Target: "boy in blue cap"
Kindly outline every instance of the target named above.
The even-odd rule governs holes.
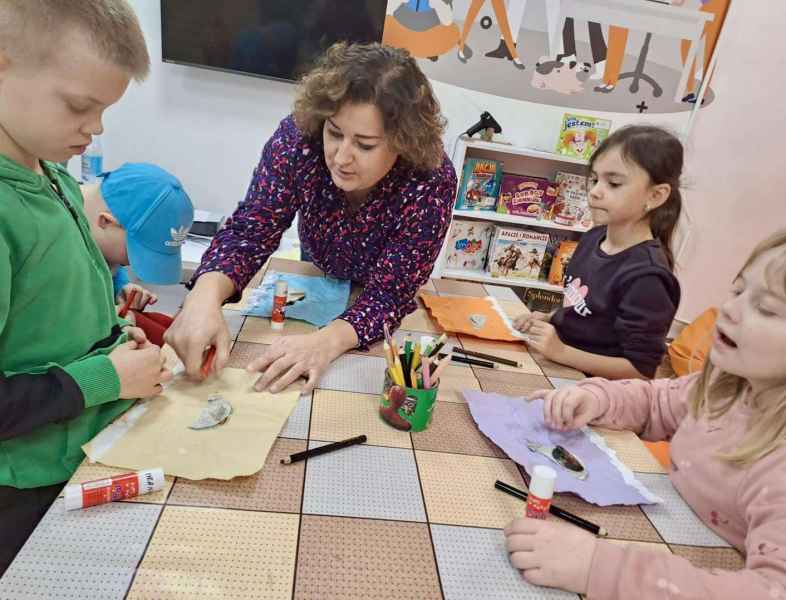
[[[122,304],[134,290],[138,292],[130,308],[141,310],[148,304],[155,304],[156,296],[138,285],[130,283],[126,267],[128,264],[142,281],[154,284],[171,285],[181,281],[181,248],[193,220],[193,207],[190,199],[177,178],[158,166],[146,163],[127,163],[116,170],[103,174],[101,183],[82,187],[86,213],[93,236],[112,272],[115,299]]]

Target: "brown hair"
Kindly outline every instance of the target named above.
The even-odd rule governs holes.
[[[680,179],[682,174],[684,150],[681,142],[675,135],[659,127],[647,125],[631,125],[620,128],[600,144],[588,162],[590,173],[598,157],[612,149],[618,148],[623,159],[634,163],[647,172],[653,185],[670,184],[671,192],[665,203],[649,212],[647,216],[653,236],[660,241],[670,267],[673,271],[675,260],[671,246],[672,236],[680,215],[682,206],[682,198],[680,190]]]
[[[0,51],[14,60],[45,60],[56,47],[57,37],[68,27],[74,27],[85,33],[100,56],[125,71],[137,81],[143,81],[149,72],[150,60],[141,29],[135,13],[126,0],[0,0]]]
[[[310,137],[321,137],[325,120],[338,112],[344,103],[370,103],[376,106],[382,114],[384,129],[391,149],[415,167],[428,170],[437,168],[442,162],[444,151],[441,137],[446,124],[428,81],[407,50],[384,46],[378,43],[354,44],[340,42],[330,47],[311,71],[302,78],[295,101],[293,115],[297,126]]]
[[[765,400],[762,404],[763,410],[750,419],[748,435],[734,452],[723,455],[719,458],[738,466],[747,466],[764,457],[786,442],[786,387],[769,389],[762,394]],[[749,384],[744,378],[716,369],[708,356],[703,370],[694,387],[689,403],[691,415],[695,418],[705,413],[709,419],[719,418],[731,409],[748,390]],[[753,251],[739,273],[738,277],[761,255],[774,248],[782,248],[782,254],[768,264],[765,272],[769,285],[778,287],[786,294],[786,229],[775,233],[760,243]]]

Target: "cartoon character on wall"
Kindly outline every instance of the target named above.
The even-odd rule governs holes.
[[[584,92],[584,83],[590,78],[591,64],[584,62],[580,63],[575,61],[565,62],[558,60],[550,60],[544,56],[535,65],[536,70],[532,77],[531,84],[535,89],[548,90],[567,95]]]
[[[498,23],[504,39],[508,53],[511,57],[512,62],[517,69],[524,69],[525,65],[520,59],[517,50],[510,28],[507,16],[507,12],[503,0],[490,0]],[[473,51],[466,44],[470,31],[481,8],[485,4],[486,0],[473,0],[464,21],[464,25],[459,42],[458,55],[459,62],[466,63],[472,57]]]
[[[703,61],[699,66],[700,72],[697,76],[697,66],[698,58],[691,67],[686,90],[686,96],[682,98],[682,102],[696,103],[696,90],[697,80],[701,80],[703,76],[707,74],[708,67],[729,8],[730,0],[701,0],[700,11],[714,14],[714,19],[705,24],[703,35],[705,40]],[[684,65],[691,45],[689,40],[682,40],[681,45],[681,54]],[[682,6],[686,0],[672,0],[673,6]]]
[[[514,47],[518,49],[518,39],[523,23],[523,18],[527,3],[527,0],[508,0],[507,5],[507,17]],[[497,48],[484,54],[486,57],[513,60],[513,56],[508,48],[503,32],[501,30],[499,44]]]
[[[452,0],[391,0],[388,4],[382,43],[394,47],[407,49],[414,57],[435,59],[449,51],[458,44],[460,37],[459,29],[453,22]]]

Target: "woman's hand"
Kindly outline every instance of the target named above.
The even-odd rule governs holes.
[[[246,369],[250,372],[258,372],[262,373],[255,385],[257,391],[268,391],[276,393],[284,389],[301,377],[307,379],[302,393],[311,393],[331,363],[349,349],[354,348],[358,342],[354,328],[345,321],[337,320],[318,332],[303,335],[283,336],[267,349],[263,355],[250,363]]]
[[[529,395],[530,400],[539,399],[544,399],[544,422],[550,428],[561,431],[567,431],[581,428],[603,415],[604,408],[601,402],[595,395],[576,385],[555,390],[537,390]]]
[[[521,571],[522,575],[527,581],[536,585],[557,588],[581,594],[587,593],[590,570],[598,540],[589,533],[575,526],[551,520],[520,518],[510,523],[504,531],[509,558],[512,565]]]
[[[182,308],[169,328],[164,335],[164,341],[173,348],[184,365],[187,375],[194,379],[202,379],[200,371],[205,351],[209,346],[215,346],[216,352],[213,369],[216,373],[220,372],[228,361],[230,346],[230,334],[221,309],[221,302],[231,294],[234,287],[230,280],[224,275],[219,273],[207,273],[200,277],[191,293],[187,296]]]

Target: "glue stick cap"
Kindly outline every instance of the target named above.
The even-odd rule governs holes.
[[[539,465],[535,466],[529,487],[529,492],[540,499],[547,500],[552,498],[554,490],[557,474],[555,470],[547,466]]]
[[[288,293],[288,285],[286,280],[280,279],[276,281],[275,290],[275,296],[286,296]]]
[[[64,501],[65,511],[82,509],[82,486],[79,484],[73,484],[65,486],[64,490]]]

